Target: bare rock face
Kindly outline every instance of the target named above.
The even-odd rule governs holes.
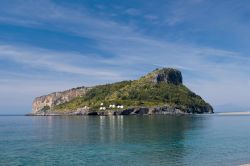
[[[154,81],[158,83],[162,82],[171,83],[177,85],[183,84],[182,83],[182,75],[180,71],[176,69],[170,68],[164,68],[162,69],[157,69],[154,71],[155,75]]]
[[[50,110],[52,107],[69,101],[77,97],[83,96],[89,88],[85,87],[77,87],[79,88],[75,88],[61,92],[55,92],[48,95],[43,96],[35,98],[32,105],[32,114],[39,114],[39,112],[43,113]]]

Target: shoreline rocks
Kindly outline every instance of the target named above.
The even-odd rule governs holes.
[[[79,109],[64,113],[65,112],[55,112],[51,111],[45,112],[38,112],[34,114],[26,114],[29,116],[105,116],[132,115],[162,115],[166,114],[170,115],[183,114],[181,115],[198,114],[204,114],[204,113],[208,114],[212,114],[213,112],[212,107],[204,106],[206,107],[198,107],[200,108],[194,107],[187,107],[179,105],[173,106],[165,105],[167,106],[151,107],[137,107],[129,108],[122,110],[111,110],[99,111],[91,110],[84,108],[79,108]]]

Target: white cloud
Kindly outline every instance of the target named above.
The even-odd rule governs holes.
[[[12,60],[18,63],[22,63],[30,66],[34,68],[37,68],[48,69],[60,72],[64,72],[73,74],[77,74],[86,76],[99,77],[108,77],[116,79],[121,77],[120,76],[117,72],[107,70],[92,66],[91,68],[89,67],[85,67],[85,66],[80,67],[74,64],[69,63],[69,62],[72,58],[73,57],[83,62],[82,66],[83,65],[85,64],[86,66],[91,62],[85,62],[88,61],[93,61],[98,62],[98,60],[92,59],[91,56],[87,56],[87,57],[83,55],[74,53],[65,53],[35,48],[19,48],[15,46],[5,45],[0,45],[0,58],[3,58]]]

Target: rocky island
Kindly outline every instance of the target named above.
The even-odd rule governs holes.
[[[160,69],[157,69],[140,78],[137,80],[129,81],[125,81],[109,84],[90,87],[81,87],[75,88],[61,92],[57,92],[47,95],[35,98],[33,102],[31,115],[133,115],[140,114],[138,115],[149,114],[192,114],[213,113],[213,109],[211,105],[206,102],[200,97],[183,85],[181,72],[179,70],[171,68],[164,68]]]

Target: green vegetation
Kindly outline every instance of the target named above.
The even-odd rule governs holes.
[[[55,106],[54,109],[58,111],[62,111],[73,110],[82,107],[87,106],[94,110],[98,110],[101,103],[104,103],[104,106],[109,106],[109,104],[121,104],[125,106],[125,108],[136,106],[143,106],[147,107],[156,106],[161,106],[165,104],[173,105],[196,106],[204,106],[208,105],[202,98],[191,91],[188,88],[181,84],[177,85],[169,83],[163,81],[158,83],[154,82],[155,73],[159,70],[156,70],[143,77],[138,80],[132,81],[124,81],[116,83],[97,86],[93,87],[92,89],[88,90],[85,96],[76,98],[66,103]]]
[[[47,105],[43,107],[41,111],[44,112],[48,112],[46,111],[50,110],[50,106],[47,106]]]

